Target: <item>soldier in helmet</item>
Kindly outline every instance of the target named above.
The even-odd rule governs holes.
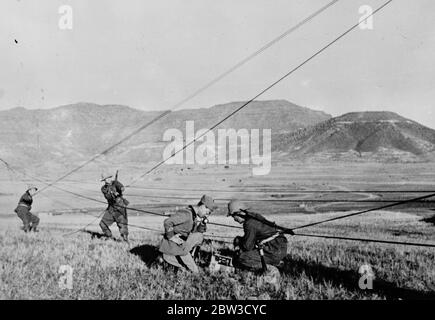
[[[38,189],[34,186],[30,186],[26,191],[21,197],[15,211],[20,219],[23,221],[23,228],[24,232],[30,232],[28,231],[38,232],[37,227],[40,220],[37,216],[30,212],[33,201],[33,196]]]
[[[228,216],[231,216],[237,222],[243,225],[244,233],[243,237],[238,236],[234,240],[234,245],[237,250],[233,263],[235,267],[253,271],[257,271],[263,268],[261,252],[263,255],[263,262],[270,265],[277,266],[287,254],[287,238],[278,231],[273,225],[273,223],[269,221],[259,214],[250,212],[249,208],[242,202],[238,200],[231,200],[228,204]]]
[[[126,207],[129,204],[127,200],[123,198],[124,187],[123,184],[118,181],[117,177],[113,180],[111,175],[109,176],[102,176],[101,182],[103,183],[101,190],[108,203],[108,206],[99,224],[104,234],[108,237],[112,237],[112,233],[109,227],[110,227],[115,221],[119,229],[121,236],[124,241],[128,242],[128,224],[127,211]]]
[[[191,253],[194,248],[202,243],[203,239],[203,234],[206,230],[207,218],[216,208],[214,201],[210,196],[203,195],[198,204],[179,209],[164,221],[164,225],[165,233],[160,245],[159,250],[163,255],[163,260],[170,264],[179,268],[185,268],[196,273],[199,271],[197,266]]]

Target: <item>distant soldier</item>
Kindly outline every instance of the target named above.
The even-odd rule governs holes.
[[[21,197],[15,211],[20,219],[23,221],[23,228],[24,232],[30,232],[28,231],[38,232],[37,227],[39,223],[40,219],[35,215],[30,212],[33,201],[33,196],[38,189],[31,185]]]
[[[201,199],[197,205],[185,207],[178,210],[164,221],[165,234],[160,245],[159,251],[163,254],[163,259],[170,264],[180,268],[186,268],[191,271],[196,273],[199,271],[192,255],[192,250],[203,242],[203,234],[206,230],[206,224],[208,223],[207,216],[211,214],[216,208],[214,201],[210,196],[203,195]]]
[[[115,221],[119,229],[121,236],[124,241],[128,242],[128,226],[127,211],[128,201],[123,198],[124,187],[122,183],[118,182],[117,175],[113,181],[111,176],[102,176],[103,187],[102,185],[101,190],[108,203],[108,206],[103,217],[99,224],[104,234],[108,237],[112,237],[112,233],[109,227],[110,227]]]
[[[273,226],[273,222],[268,221],[261,215],[256,213],[250,212],[248,207],[239,200],[231,200],[228,205],[228,216],[232,216],[235,221],[243,225],[244,233],[243,237],[238,236],[234,240],[234,246],[238,249],[233,261],[234,267],[254,271],[265,269],[267,264],[277,266],[287,254],[287,238],[282,234]]]

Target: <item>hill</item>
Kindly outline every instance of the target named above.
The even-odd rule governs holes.
[[[426,127],[392,112],[354,112],[330,119],[310,127],[302,129],[292,133],[281,135],[274,145],[274,151],[282,151],[296,157],[310,157],[319,156],[341,158],[350,157],[405,160],[423,158],[435,150],[435,130]]]
[[[162,113],[162,111],[143,111],[120,105],[100,105],[89,103],[78,103],[45,110],[30,110],[23,108],[16,108],[0,112],[0,153],[4,159],[21,167],[29,166],[44,169],[65,171],[65,167],[74,166],[88,159],[95,154],[107,148]],[[162,150],[168,143],[161,140],[166,129],[175,128],[185,132],[185,121],[194,120],[196,130],[210,127],[245,102],[234,102],[209,108],[189,109],[174,111],[124,143],[99,161],[104,164],[110,162],[128,162],[134,164],[150,161],[158,161],[162,159]],[[330,118],[330,115],[296,105],[284,100],[275,100],[271,101],[255,101],[217,128],[246,128],[273,128],[274,133],[284,134],[319,123]]]

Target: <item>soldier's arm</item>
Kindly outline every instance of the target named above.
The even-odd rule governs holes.
[[[256,230],[254,226],[248,223],[245,223],[244,228],[244,235],[242,239],[240,241],[240,248],[244,251],[249,251],[254,249],[255,248],[256,234]]]
[[[197,226],[195,231],[198,232],[202,233],[206,232],[207,228],[206,223],[205,223],[201,221],[202,222],[199,222]]]
[[[117,193],[118,191],[118,194],[122,196],[125,189],[124,185],[117,180],[115,181],[114,182],[116,189]]]
[[[179,214],[175,214],[170,217],[164,220],[164,224],[165,234],[166,238],[168,239],[172,238],[175,234],[174,228],[175,226],[183,223],[185,219],[184,215]]]

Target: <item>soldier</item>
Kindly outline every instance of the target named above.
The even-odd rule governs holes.
[[[287,254],[287,239],[273,226],[273,222],[268,221],[261,215],[256,213],[250,212],[248,207],[239,200],[231,200],[228,205],[228,216],[232,216],[235,221],[243,225],[244,233],[243,237],[238,236],[234,240],[234,246],[238,249],[235,257],[233,263],[235,267],[252,271],[264,270],[267,263],[276,267]],[[260,254],[263,253],[263,262]]]
[[[195,247],[201,244],[203,240],[203,234],[206,230],[206,224],[208,223],[207,216],[211,214],[216,208],[214,201],[210,196],[204,195],[196,206],[189,206],[178,210],[164,221],[164,225],[165,233],[160,245],[159,251],[163,254],[163,260],[170,264],[180,268],[186,268],[191,271],[196,273],[199,271],[197,266],[191,253]]]
[[[30,212],[33,201],[33,196],[38,189],[31,185],[21,197],[15,211],[20,219],[23,221],[23,228],[24,232],[30,232],[28,231],[38,232],[37,227],[39,223],[40,219],[35,215]]]
[[[116,175],[115,180],[112,180],[112,176],[102,176],[101,182],[104,182],[101,191],[108,202],[108,206],[103,217],[99,224],[104,234],[108,237],[112,237],[112,233],[109,227],[110,227],[115,221],[119,229],[121,236],[124,241],[128,242],[128,226],[127,211],[126,207],[129,204],[127,200],[123,198],[123,192],[125,188],[118,180]]]

